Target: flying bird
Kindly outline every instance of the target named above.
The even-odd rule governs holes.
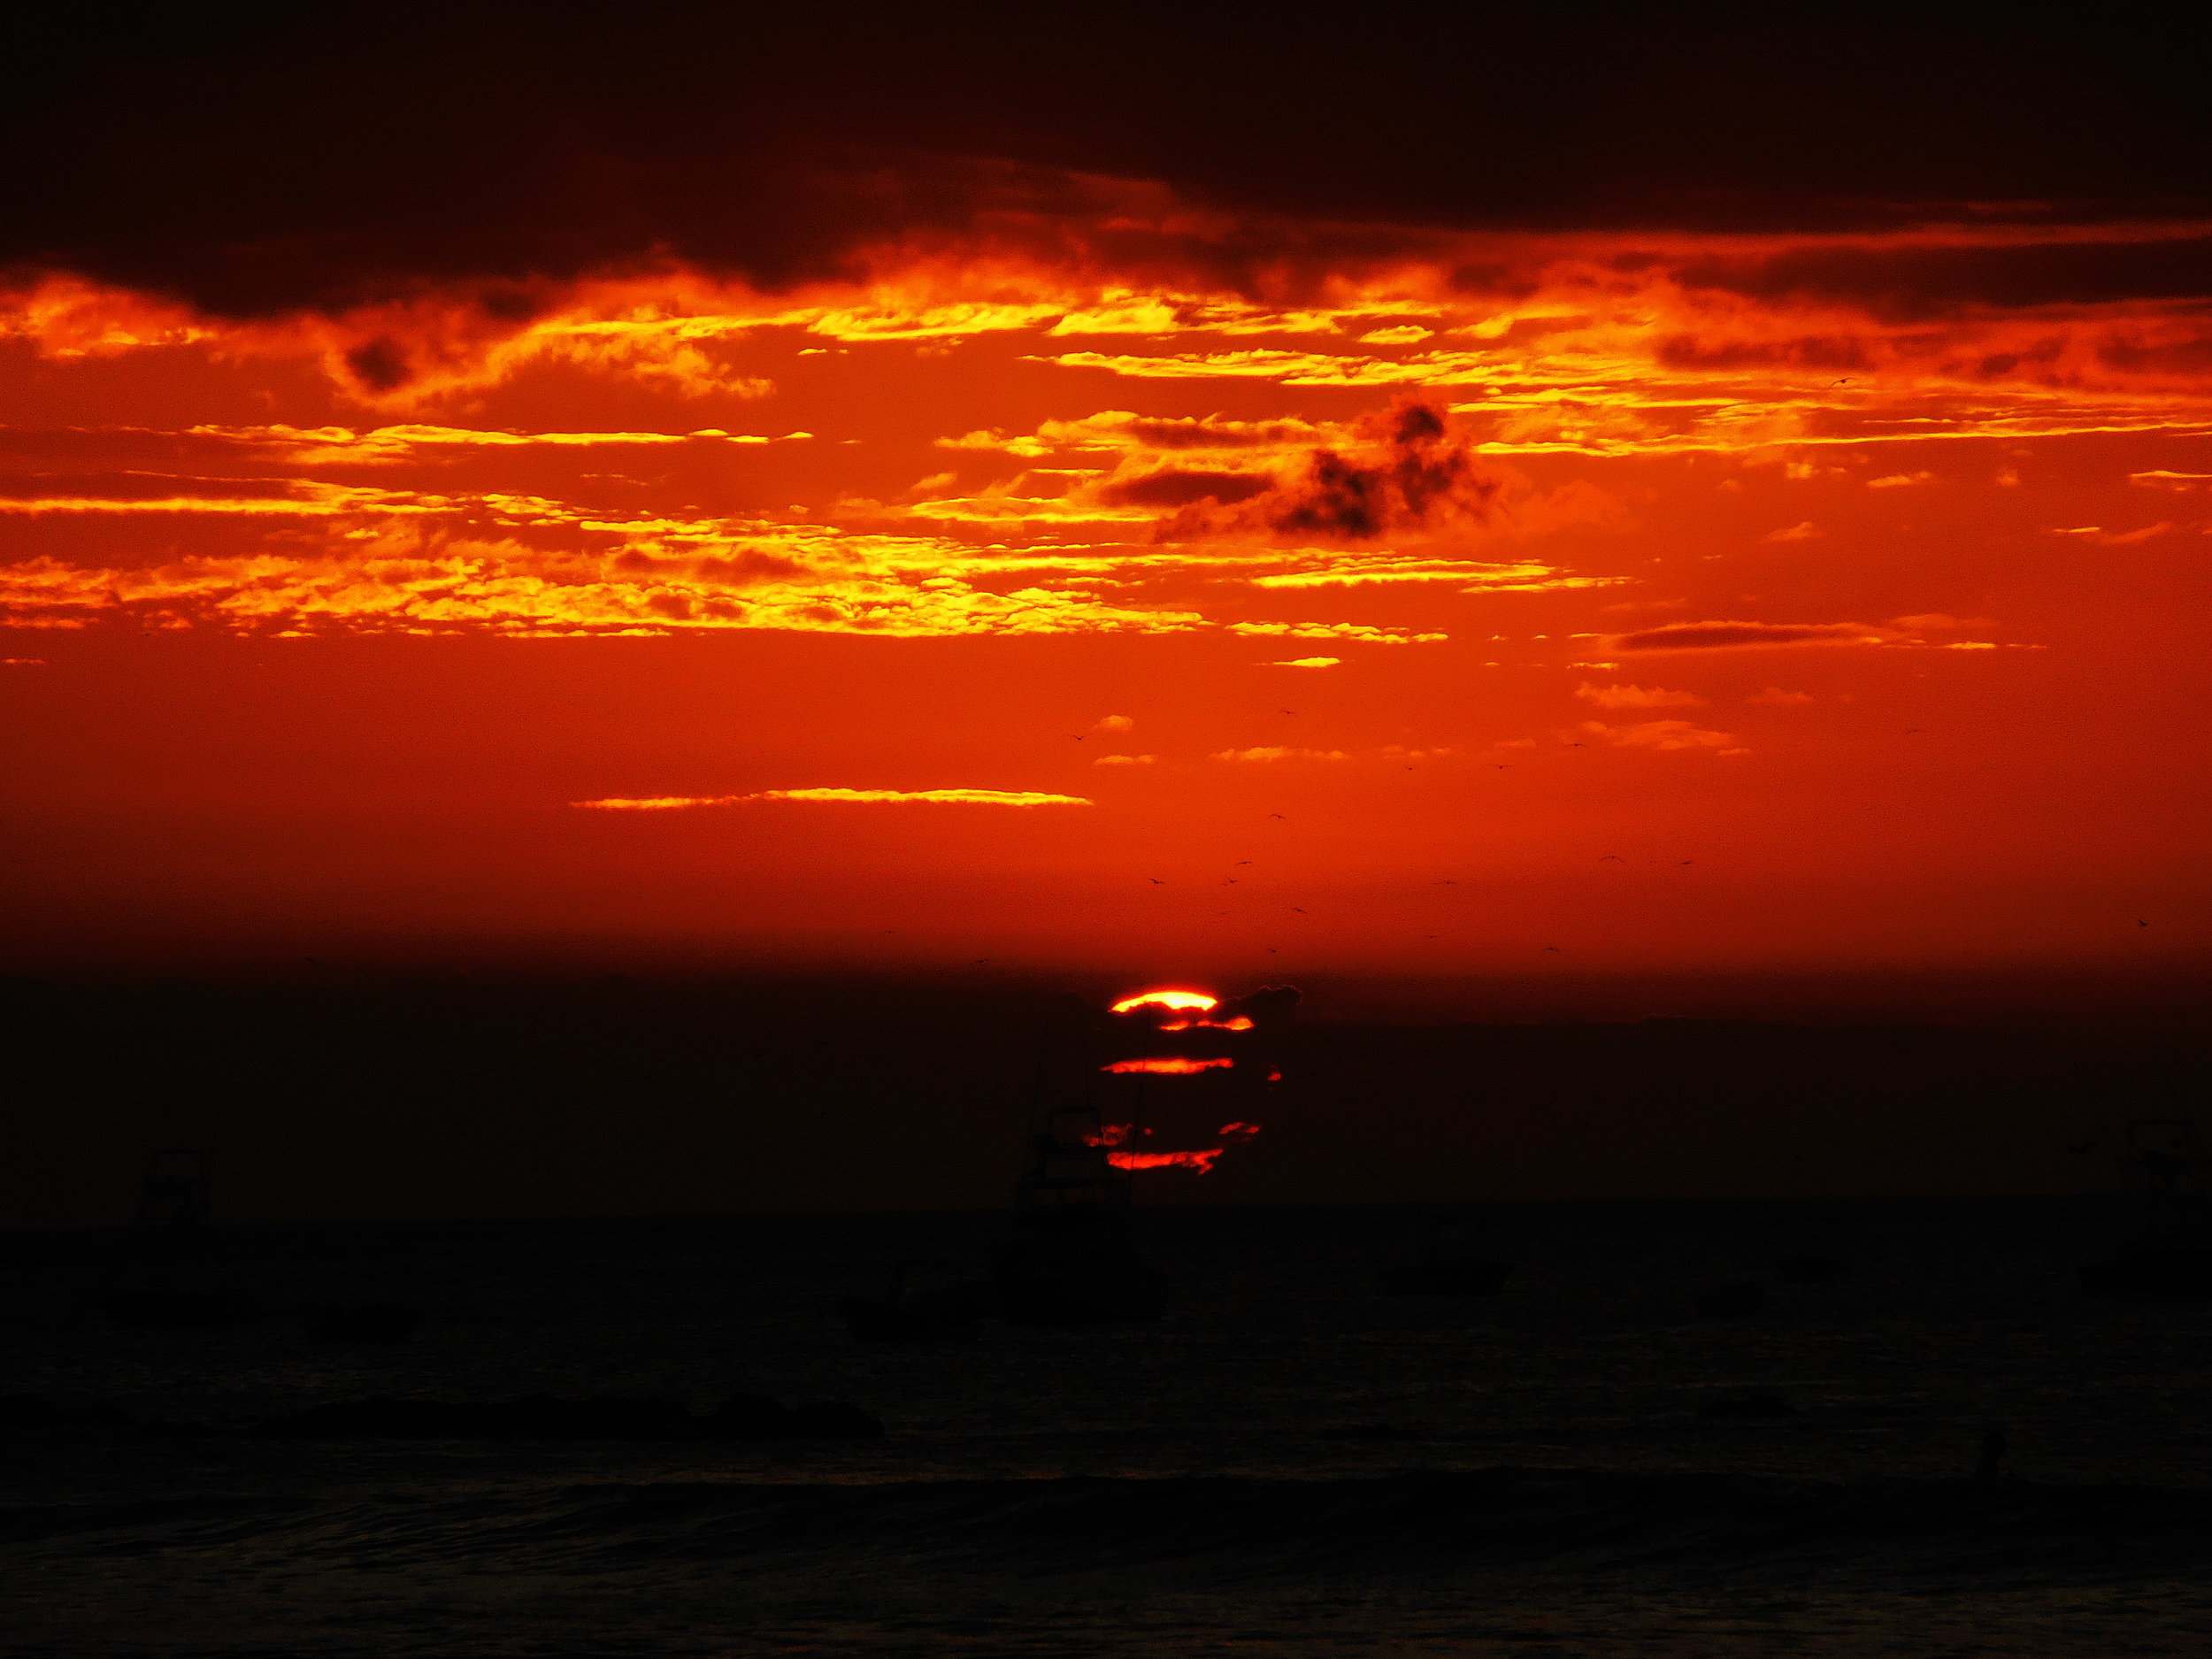
[[[1223,885],[1234,885],[1238,884],[1238,879],[1233,878],[1224,879]]]
[[[1682,861],[1678,861],[1679,866],[1687,866],[1692,864],[1694,861],[1686,860]]]
[[[1455,880],[1449,879],[1444,879],[1438,881],[1436,884],[1440,885],[1456,885]]]
[[[1167,885],[1162,879],[1155,878],[1149,878],[1148,880],[1155,885]]]
[[[1305,913],[1302,907],[1294,906],[1289,908],[1294,912],[1302,914]]]
[[[1233,867],[1239,867],[1250,864],[1253,861],[1248,859],[1236,861]]]
[[[1601,862],[1612,861],[1618,862],[1626,862],[1620,855],[1603,855],[1597,860]]]
[[[2139,927],[2142,927],[2147,928],[2149,925],[2147,921],[2138,918],[2137,924]]]
[[[1268,815],[1272,818],[1282,819],[1286,816],[1279,813],[1271,813]]]
[[[1502,770],[1511,769],[1509,764],[1494,764],[1494,769]]]
[[[1548,946],[1542,949],[1548,951],[1557,952],[1560,948],[1554,946]]]

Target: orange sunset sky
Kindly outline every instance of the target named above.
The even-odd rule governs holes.
[[[955,165],[962,211],[872,214],[805,268],[757,269],[650,226],[588,256],[378,263],[374,280],[258,296],[65,243],[20,249],[0,296],[0,554],[16,966],[465,957],[1140,972],[1246,984],[1283,978],[2180,971],[2205,956],[2203,573],[2212,551],[2212,213],[2115,200],[1929,198],[1852,214],[1439,214],[1384,201],[1240,199],[1167,167],[1058,163],[969,137]],[[226,271],[297,250],[238,233]]]

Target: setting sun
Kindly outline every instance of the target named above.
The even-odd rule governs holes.
[[[1176,990],[1165,990],[1146,993],[1124,998],[1111,1005],[1110,1012],[1122,1015],[1148,1006],[1172,1010],[1208,1010],[1218,1006],[1218,999],[1203,994]]]

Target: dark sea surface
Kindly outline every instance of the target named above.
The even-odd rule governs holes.
[[[2181,1654],[2212,1651],[2212,1303],[2133,1304],[2084,1297],[2075,1271],[2127,1240],[2127,1217],[2101,1201],[1923,1200],[1504,1205],[1499,1245],[1517,1270],[1496,1294],[1461,1299],[1379,1295],[1376,1271],[1406,1257],[1406,1216],[1383,1208],[1166,1209],[1143,1214],[1146,1248],[1174,1288],[1161,1324],[1097,1330],[984,1328],[972,1343],[887,1348],[855,1342],[833,1310],[839,1297],[975,1277],[998,1217],[940,1214],[214,1228],[173,1262],[149,1264],[116,1233],[0,1234],[9,1332],[0,1395],[37,1395],[59,1413],[0,1426],[0,1652],[27,1655],[708,1655],[770,1653]],[[700,1413],[732,1394],[853,1402],[885,1424],[881,1440],[280,1440],[254,1425],[349,1400],[670,1397]],[[224,1331],[120,1330],[96,1298],[147,1277],[252,1299],[254,1317]],[[320,1347],[303,1334],[319,1310],[379,1302],[421,1310],[421,1330],[392,1347]],[[1747,1279],[1771,1293],[1755,1317],[1701,1317],[1698,1293]],[[1758,1392],[1781,1398],[1786,1416],[1703,1417],[1700,1408]],[[1845,1264],[1832,1283],[1788,1283],[1778,1265],[1808,1251]],[[1970,1479],[1989,1425],[2009,1442],[2005,1479]]]

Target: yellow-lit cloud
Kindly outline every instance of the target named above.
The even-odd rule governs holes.
[[[588,810],[645,811],[685,810],[770,802],[857,803],[932,803],[1028,807],[1094,804],[1086,798],[1051,793],[964,788],[948,788],[915,791],[816,787],[763,791],[710,797],[666,796],[634,798],[613,797],[570,803],[572,806]]]

